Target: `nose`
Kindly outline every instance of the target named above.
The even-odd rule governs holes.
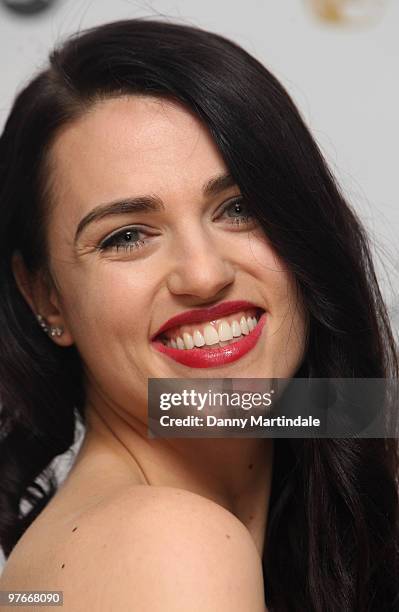
[[[171,293],[178,295],[189,295],[198,297],[202,299],[208,299],[218,295],[222,290],[233,282],[235,275],[235,269],[233,263],[223,248],[223,244],[216,244],[217,241],[196,232],[195,238],[191,235],[174,241],[174,257],[172,269],[168,276],[167,284]]]

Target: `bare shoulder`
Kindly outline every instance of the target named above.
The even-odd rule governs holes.
[[[82,589],[87,603],[88,589],[91,604],[99,610],[139,610],[155,612],[169,610],[189,610],[193,612],[243,612],[263,612],[264,608],[262,567],[260,559],[249,532],[235,516],[217,504],[198,495],[182,490],[166,487],[133,487],[100,511],[86,528],[88,537],[79,547],[79,557],[75,555],[75,578],[84,573],[85,579]],[[104,563],[99,570],[99,559]],[[78,609],[76,600],[73,609]]]
[[[51,557],[51,567],[46,567],[45,589],[64,590],[64,611],[81,612],[91,606],[100,612],[111,610],[135,610],[157,612],[168,610],[189,610],[193,612],[243,612],[264,612],[263,578],[261,561],[251,536],[245,526],[231,513],[212,501],[184,490],[167,487],[134,486],[95,510],[80,517],[70,531],[69,537],[56,547]]]

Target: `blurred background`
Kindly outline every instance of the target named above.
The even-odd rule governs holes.
[[[233,39],[268,67],[284,85],[295,101],[349,200],[360,216],[369,233],[381,289],[385,298],[396,335],[399,342],[399,204],[397,167],[399,135],[399,38],[397,34],[399,19],[399,0],[248,0],[242,2],[227,0],[149,0],[145,2],[124,0],[0,0],[0,131],[3,126],[16,93],[45,63],[49,50],[57,43],[73,32],[108,21],[143,16],[166,19],[205,28]],[[60,479],[68,468],[68,461],[60,456],[58,460]],[[81,443],[78,437],[75,448]]]

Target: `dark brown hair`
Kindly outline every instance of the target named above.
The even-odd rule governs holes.
[[[18,290],[11,269],[12,254],[19,250],[29,271],[48,270],[49,255],[46,246],[46,214],[51,203],[49,192],[48,152],[60,128],[85,113],[96,100],[110,96],[145,94],[175,98],[194,111],[208,128],[229,169],[273,246],[293,272],[309,313],[308,348],[297,377],[398,377],[398,356],[384,303],[378,286],[366,233],[351,207],[345,201],[320,152],[287,92],[265,67],[236,44],[218,35],[189,26],[144,19],[136,19],[103,25],[75,35],[51,54],[49,67],[33,79],[17,96],[0,139],[0,398],[1,402],[0,475],[0,541],[6,556],[57,489],[56,480],[46,471],[53,458],[72,447],[77,419],[84,421],[85,392],[80,357],[75,347],[60,348],[41,332],[32,312]],[[267,606],[274,612],[399,611],[398,448],[396,439],[276,439],[274,470],[263,563]],[[21,512],[22,499],[31,503],[28,511]]]

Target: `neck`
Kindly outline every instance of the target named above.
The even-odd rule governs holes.
[[[236,516],[250,531],[260,556],[262,557],[271,485],[273,450],[273,439],[258,438],[148,438],[146,425],[132,416],[109,406],[98,408],[91,404],[86,407],[86,435],[75,464],[83,465],[82,458],[106,457],[107,467],[112,460],[118,463],[118,475],[123,464],[123,477],[135,483],[184,489],[207,498],[219,504]]]

